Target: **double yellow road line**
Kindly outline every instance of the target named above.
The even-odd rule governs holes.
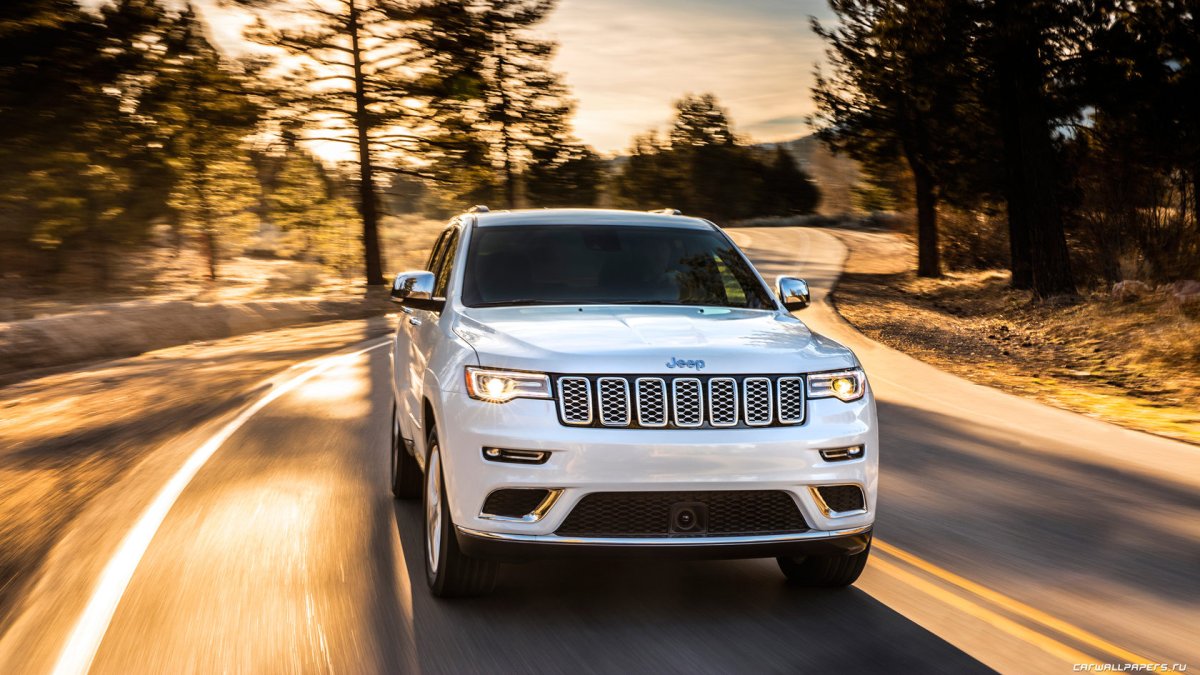
[[[1096,655],[1088,654],[1058,638],[1054,634],[1120,662],[1139,664],[1157,663],[1112,643],[1081,628],[947,570],[877,538],[872,543],[873,552],[884,554],[873,556],[868,566],[955,609],[989,624],[995,628],[1070,663],[1077,664],[1097,664]]]

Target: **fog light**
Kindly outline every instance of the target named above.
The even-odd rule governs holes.
[[[842,461],[862,458],[864,451],[864,445],[856,445],[847,447],[824,449],[819,451],[823,459],[827,461]]]

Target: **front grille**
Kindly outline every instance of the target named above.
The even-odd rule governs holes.
[[[549,494],[549,490],[541,489],[511,488],[496,490],[490,494],[483,505],[482,512],[485,515],[499,516],[511,518],[521,518],[533,512],[546,498]]]
[[[750,490],[744,491],[630,492],[606,492],[589,494],[579,501],[556,531],[556,535],[578,537],[738,536],[795,533],[806,531],[808,527],[792,496],[784,491]],[[705,505],[707,512],[706,530],[684,534],[671,533],[671,506],[683,503]]]
[[[737,383],[733,378],[721,377],[709,379],[708,384],[709,416],[711,425],[719,427],[728,427],[737,425],[739,421]]]
[[[646,427],[661,427],[667,425],[666,402],[666,384],[662,378],[637,378],[636,383],[637,405],[638,414],[637,418],[639,426]]]
[[[845,512],[861,510],[865,508],[864,495],[859,485],[836,485],[834,486],[821,486],[816,489],[830,512]]]
[[[579,377],[563,377],[558,380],[558,397],[560,408],[560,418],[565,424],[580,425],[592,424],[593,419],[592,412],[591,383],[587,378]]]
[[[598,379],[599,401],[599,411],[601,423],[606,426],[628,426],[630,422],[630,406],[629,387],[628,382],[623,378],[603,377]]]
[[[674,411],[675,425],[679,427],[701,427],[704,423],[704,417],[702,401],[702,389],[700,380],[696,378],[677,378],[672,383],[672,396],[670,403]]]
[[[805,422],[805,381],[801,376],[698,376],[672,377],[582,376],[568,375],[555,377],[560,420],[564,424],[574,426],[637,428],[721,428],[796,425]]]
[[[801,423],[805,417],[804,393],[805,389],[804,380],[800,377],[782,377],[777,380],[778,418],[781,423],[790,424]]]

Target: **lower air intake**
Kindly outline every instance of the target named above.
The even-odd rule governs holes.
[[[807,531],[808,527],[792,496],[784,491],[750,490],[746,491],[632,492],[604,492],[585,495],[555,532],[559,536],[590,537],[738,536],[795,533]],[[704,527],[699,531],[680,533],[672,528],[672,507],[677,505],[702,505],[706,515]]]
[[[482,511],[483,515],[497,516],[512,518],[521,518],[533,512],[546,498],[549,493],[547,489],[520,489],[502,489],[492,492],[485,501]]]
[[[830,512],[845,512],[861,510],[865,508],[864,495],[860,487],[856,485],[838,485],[834,486],[822,486],[815,489]]]

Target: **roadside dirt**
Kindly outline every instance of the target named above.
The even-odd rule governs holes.
[[[1009,289],[1007,271],[956,272],[939,279],[918,279],[913,272],[916,248],[906,236],[893,232],[839,228],[828,230],[846,242],[851,254],[833,297],[838,312],[867,336],[969,380],[1128,427],[1200,444],[1200,323],[1157,296],[1124,303],[1098,295],[1070,305],[1031,302],[1028,293]]]
[[[88,503],[168,440],[251,400],[259,383],[299,362],[389,332],[393,317],[376,318],[270,331],[209,343],[198,343],[165,349],[72,372],[46,376],[0,389],[0,629],[12,611],[14,602],[34,579],[45,556]]]

